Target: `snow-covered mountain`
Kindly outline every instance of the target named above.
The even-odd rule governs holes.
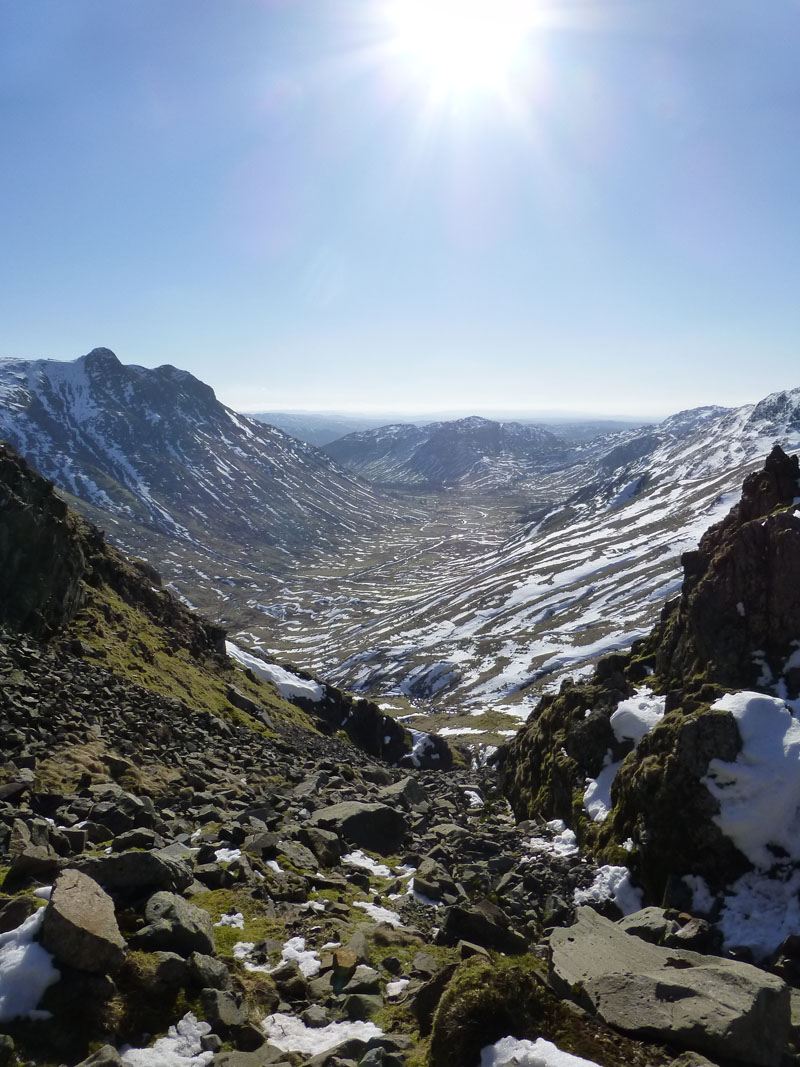
[[[702,408],[676,414],[658,426],[627,430],[569,447],[542,431],[545,459],[509,477],[500,450],[491,459],[486,442],[504,443],[516,432],[481,419],[458,420],[435,431],[406,426],[380,431],[385,454],[415,461],[436,438],[455,444],[435,451],[437,466],[420,470],[430,485],[434,468],[442,482],[466,473],[457,490],[381,494],[316,449],[218,404],[211,389],[175,367],[127,367],[102,348],[72,363],[0,361],[0,434],[67,493],[124,548],[155,563],[190,602],[221,620],[243,642],[364,692],[424,699],[427,707],[481,709],[506,704],[519,715],[532,695],[647,631],[681,580],[680,557],[734,501],[746,473],[760,466],[776,440],[789,452],[800,448],[800,388],[738,409]],[[462,463],[464,439],[485,446],[477,467]]]
[[[340,545],[399,519],[397,507],[339,468],[326,455],[278,430],[230,410],[217,401],[212,389],[186,372],[167,365],[152,369],[123,365],[109,349],[98,348],[73,362],[0,360],[0,434],[48,478],[79,501],[136,552],[149,551],[136,543],[136,529],[146,532],[151,554],[154,534],[244,561],[253,554],[282,571],[288,559],[338,551]]]
[[[432,423],[428,425],[396,424],[349,434],[325,446],[324,451],[338,463],[380,485],[432,489],[456,486],[473,490],[486,490],[505,486],[563,463],[568,454],[567,443],[550,431],[541,427],[513,422],[502,423],[475,416],[457,420]]]
[[[800,392],[799,388],[738,409],[707,408],[679,413],[655,428],[613,435],[576,450],[573,465],[537,479],[538,494],[563,501],[542,511],[536,522],[462,565],[441,570],[425,591],[399,600],[355,631],[351,617],[329,641],[340,664],[330,664],[339,683],[371,690],[400,691],[416,697],[476,707],[534,692],[614,649],[625,647],[649,630],[664,603],[681,585],[680,554],[694,547],[706,528],[725,514],[737,497],[745,473],[760,466],[775,441],[791,452],[800,448]]]

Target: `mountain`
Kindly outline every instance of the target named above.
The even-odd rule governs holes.
[[[193,605],[216,618],[249,648],[260,649],[343,687],[418,713],[483,712],[462,724],[443,719],[438,724],[501,737],[568,673],[589,671],[597,658],[648,633],[664,599],[680,588],[680,554],[695,547],[703,530],[727,511],[745,475],[760,464],[776,440],[791,451],[800,443],[800,390],[779,393],[739,409],[708,407],[678,413],[657,426],[625,430],[550,452],[538,468],[518,477],[485,456],[503,437],[499,425],[475,418],[445,424],[438,430],[403,426],[393,443],[382,433],[386,453],[433,457],[425,478],[469,470],[455,490],[377,491],[313,448],[223,407],[207,386],[170,366],[151,371],[123,366],[105,349],[71,363],[0,363],[0,428],[90,519],[103,525],[117,545],[159,567],[169,584]],[[485,449],[476,467],[468,468],[477,445]]]
[[[123,365],[109,349],[96,349],[73,362],[0,360],[0,437],[11,443],[92,518],[107,528],[124,548],[160,563],[172,560],[171,577],[215,569],[216,587],[250,581],[253,575],[274,579],[299,559],[332,558],[343,545],[374,538],[381,526],[402,524],[410,513],[339,468],[326,455],[276,429],[235,413],[218,402],[211,388],[187,373],[166,364],[153,370]],[[264,581],[252,583],[262,592]]]
[[[479,491],[506,486],[563,462],[567,453],[566,443],[550,431],[541,427],[512,422],[502,423],[474,416],[453,421],[433,423],[429,425],[396,424],[349,434],[325,446],[324,451],[339,464],[379,485],[412,487],[424,490],[454,487]]]
[[[534,491],[545,501],[534,521],[493,546],[463,558],[452,543],[450,557],[443,551],[434,581],[395,601],[359,582],[360,593],[374,608],[370,618],[353,610],[325,620],[330,660],[323,665],[342,684],[372,692],[401,692],[445,706],[466,706],[475,711],[489,703],[522,701],[518,711],[524,715],[544,685],[556,686],[565,674],[588,669],[599,655],[623,647],[649,631],[664,599],[680,587],[680,553],[695,547],[704,529],[727,512],[747,471],[757,468],[776,440],[789,450],[800,445],[800,389],[734,410],[707,408],[677,414],[657,427],[603,437],[573,451],[572,464],[537,478]],[[415,573],[406,568],[406,588],[412,587]],[[353,587],[340,583],[341,592]]]

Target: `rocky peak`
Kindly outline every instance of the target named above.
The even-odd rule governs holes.
[[[98,372],[104,372],[121,367],[122,365],[114,352],[108,348],[102,347],[98,347],[93,349],[81,359],[87,370]]]

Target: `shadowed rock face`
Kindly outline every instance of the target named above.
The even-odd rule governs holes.
[[[800,587],[800,516],[791,506],[800,496],[800,469],[797,456],[789,457],[776,444],[762,471],[751,474],[744,482],[742,499],[722,522],[711,528],[702,538],[697,551],[683,555],[685,578],[679,601],[666,612],[658,632],[657,673],[673,684],[686,686],[686,680],[700,673],[706,681],[737,688],[765,685],[782,675],[800,632],[800,599],[795,591]],[[787,684],[793,697],[800,691],[800,669],[790,670]]]
[[[186,647],[195,657],[205,653],[224,654],[225,631],[184,608],[172,595],[160,588],[161,579],[150,566],[127,559],[105,542],[102,532],[75,514],[56,493],[52,483],[40,476],[7,444],[0,441],[0,622],[44,640],[67,627],[85,601],[85,585],[108,584],[127,602],[139,604],[154,619],[174,633],[177,647]]]
[[[71,620],[82,603],[81,579],[87,568],[75,522],[63,501],[54,494],[52,484],[34,474],[23,459],[0,441],[0,620],[40,638],[46,638]]]
[[[731,714],[710,707],[725,690],[751,689],[796,696],[800,691],[800,667],[792,665],[800,633],[800,513],[794,503],[800,498],[800,463],[775,446],[762,470],[746,478],[741,500],[722,521],[708,530],[696,551],[683,555],[685,577],[680,597],[666,606],[659,626],[629,654],[602,659],[592,680],[578,685],[564,685],[557,696],[546,697],[510,746],[503,771],[504,787],[518,817],[561,817],[577,831],[579,838],[601,850],[634,840],[636,874],[651,900],[660,902],[665,894],[677,904],[682,874],[701,875],[714,890],[722,889],[751,866],[714,822],[719,806],[703,782],[711,760],[735,761],[742,743]],[[615,748],[608,722],[619,701],[644,681],[666,697],[664,718],[627,754]],[[586,779],[597,777],[608,752],[613,761],[623,760],[611,788],[612,812],[602,824],[591,824],[582,803]]]

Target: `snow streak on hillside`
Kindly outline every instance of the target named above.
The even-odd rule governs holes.
[[[218,402],[212,390],[189,374],[167,365],[152,370],[121,364],[109,349],[97,349],[73,362],[0,360],[0,435],[61,488],[109,516],[124,545],[140,552],[131,523],[202,550],[208,549],[245,565],[265,555],[272,571],[281,571],[294,559],[337,552],[341,543],[371,534],[383,523],[403,522],[403,513],[367,485],[341,470],[321,452],[273,428],[231,411]]]
[[[666,599],[678,592],[682,576],[680,553],[695,547],[705,528],[722,518],[738,499],[744,474],[760,465],[776,439],[790,450],[800,447],[800,390],[768,398],[757,406],[731,411],[708,409],[679,414],[654,430],[625,433],[580,449],[580,463],[536,483],[538,494],[573,491],[568,501],[550,510],[538,523],[469,561],[437,572],[435,582],[411,598],[400,593],[383,596],[380,612],[354,626],[354,614],[326,620],[333,656],[319,663],[341,684],[371,691],[398,692],[447,704],[477,707],[514,698],[533,685],[536,692],[611,650],[623,648],[650,629]],[[301,638],[295,648],[305,651],[310,645]]]

